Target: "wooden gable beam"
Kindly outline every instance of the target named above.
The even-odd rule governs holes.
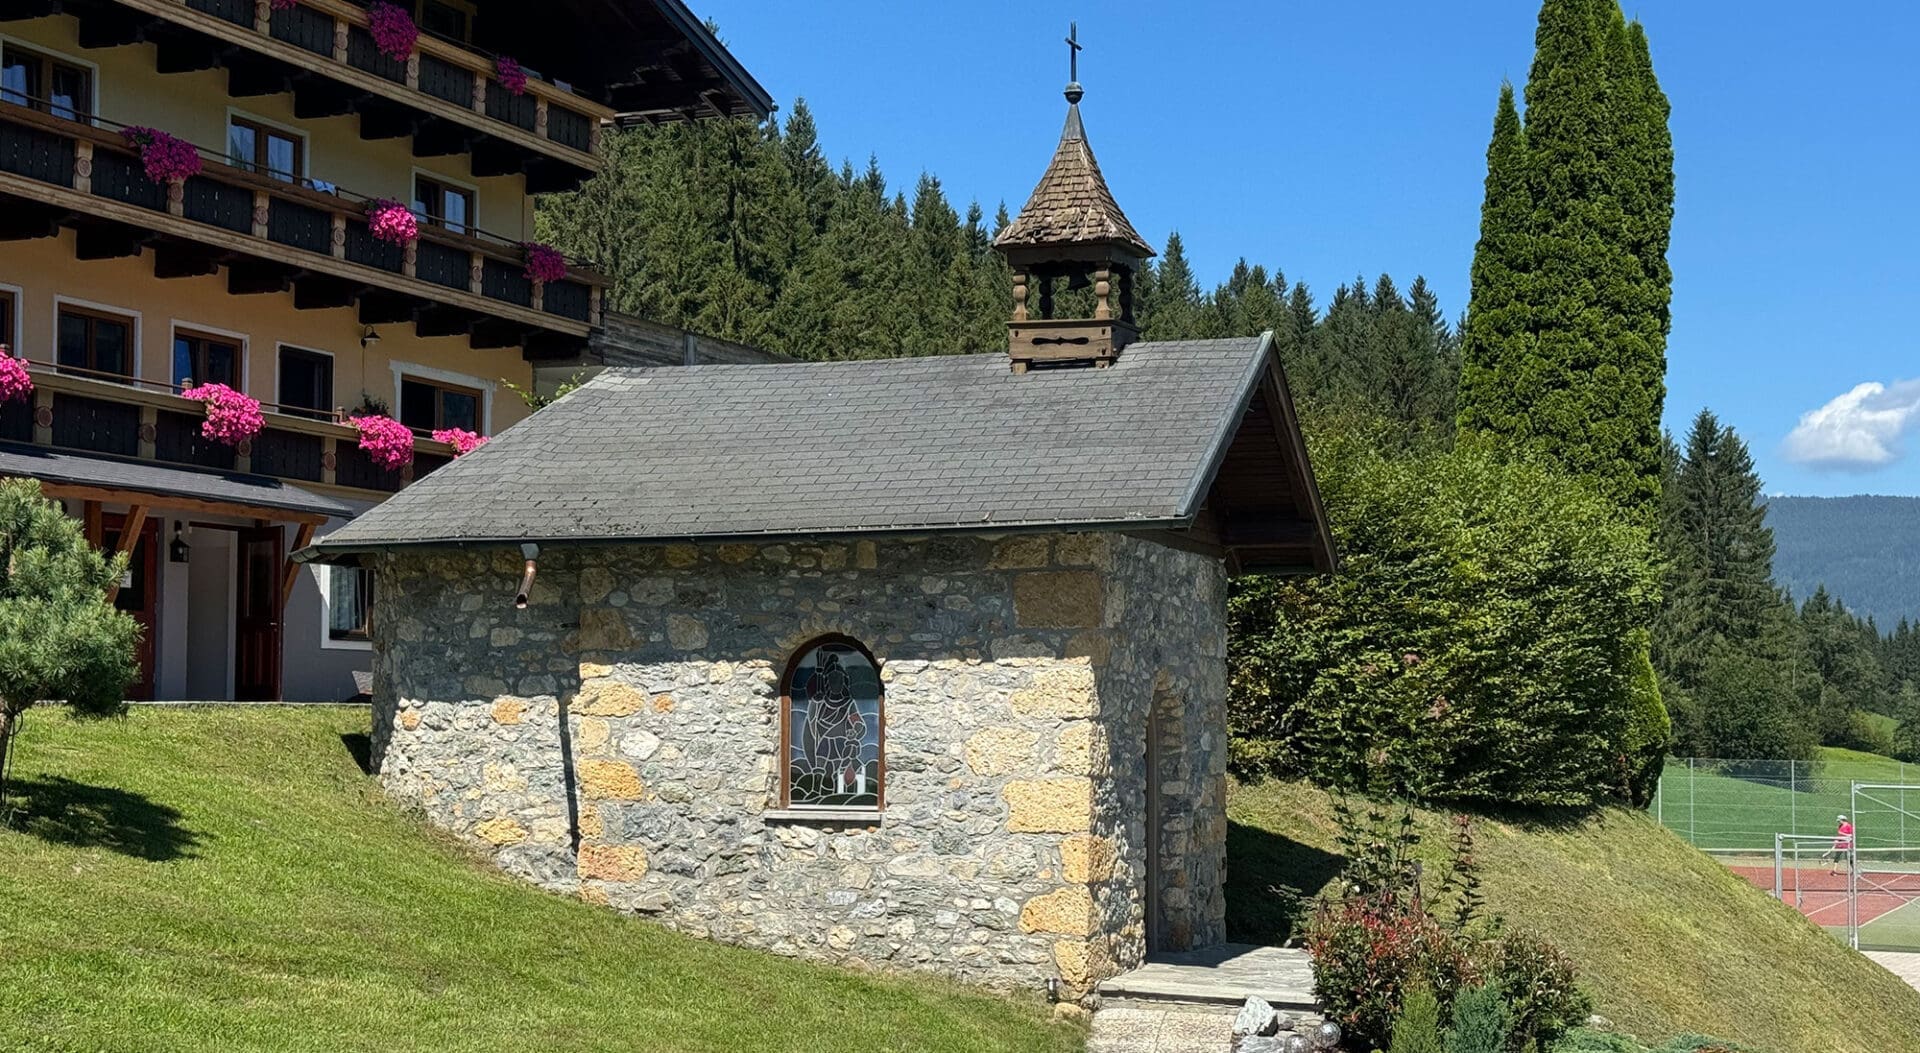
[[[125,517],[116,548],[115,555],[131,555],[135,546],[139,543],[145,524],[148,510],[146,505],[137,504],[131,506]],[[108,590],[107,601],[113,604],[120,589],[120,582],[117,578]]]
[[[281,592],[281,606],[283,610],[290,601],[292,592],[296,583],[300,565],[292,560],[292,555],[306,548],[311,544],[316,528],[314,523],[306,522],[299,525],[293,545],[289,549],[284,571]]]

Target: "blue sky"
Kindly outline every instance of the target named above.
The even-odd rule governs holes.
[[[785,108],[801,96],[812,106],[828,157],[863,164],[870,152],[904,189],[924,170],[939,176],[954,199],[1019,207],[1049,157],[1064,111],[1066,22],[1079,19],[1087,129],[1112,187],[1138,228],[1156,245],[1177,228],[1205,285],[1218,282],[1241,255],[1309,283],[1320,302],[1357,274],[1426,275],[1451,315],[1464,308],[1493,108],[1502,78],[1525,83],[1537,1],[1305,3],[1111,0],[1095,5],[994,2],[692,0]],[[1701,406],[1710,406],[1747,438],[1771,493],[1920,493],[1920,343],[1910,310],[1920,273],[1920,205],[1913,194],[1920,157],[1920,80],[1909,49],[1920,34],[1920,4],[1845,2],[1809,5],[1773,0],[1642,0],[1627,11],[1647,25],[1658,73],[1673,104],[1678,186],[1667,424],[1680,430]]]

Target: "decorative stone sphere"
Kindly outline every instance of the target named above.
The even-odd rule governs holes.
[[[1330,1020],[1321,1021],[1313,1033],[1319,1049],[1326,1050],[1336,1049],[1344,1034],[1338,1024]]]
[[[1282,1036],[1279,1047],[1282,1053],[1311,1053],[1313,1047],[1306,1036],[1296,1032]]]

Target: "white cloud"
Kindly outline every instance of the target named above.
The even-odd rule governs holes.
[[[1805,413],[1785,441],[1785,454],[1790,460],[1807,465],[1845,469],[1871,469],[1892,463],[1903,455],[1899,440],[1906,432],[1920,427],[1920,378],[1885,384],[1873,381],[1862,383],[1818,408]]]

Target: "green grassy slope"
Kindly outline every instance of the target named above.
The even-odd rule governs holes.
[[[1529,827],[1487,819],[1476,825],[1488,910],[1553,940],[1579,964],[1601,1014],[1642,1039],[1663,1041],[1684,1031],[1710,1034],[1779,1053],[1909,1053],[1920,1050],[1920,994],[1639,814],[1617,810],[1583,822]],[[1327,795],[1295,783],[1237,787],[1231,798],[1229,927],[1232,937],[1265,942],[1285,934],[1289,922],[1282,899],[1269,890],[1283,884],[1317,893],[1341,865]],[[1444,859],[1445,818],[1422,815],[1434,867]]]
[[[1855,820],[1862,849],[1920,844],[1920,791],[1870,790],[1856,803],[1852,791],[1853,783],[1920,785],[1920,767],[1875,754],[1829,747],[1821,749],[1817,763],[1790,768],[1782,761],[1728,761],[1712,766],[1671,759],[1666,766],[1655,811],[1665,825],[1701,848],[1742,850],[1770,855],[1776,832],[1831,837],[1839,814],[1851,814]]]
[[[1051,1023],[1039,1002],[1012,1002],[944,983],[862,975],[715,945],[549,894],[496,873],[383,801],[342,742],[367,730],[364,709],[138,710],[127,721],[80,725],[57,713],[32,713],[16,760],[29,809],[0,839],[0,1049],[38,1051],[418,1050],[687,1051],[790,1048],[817,1051],[1077,1050],[1085,1032]]]

